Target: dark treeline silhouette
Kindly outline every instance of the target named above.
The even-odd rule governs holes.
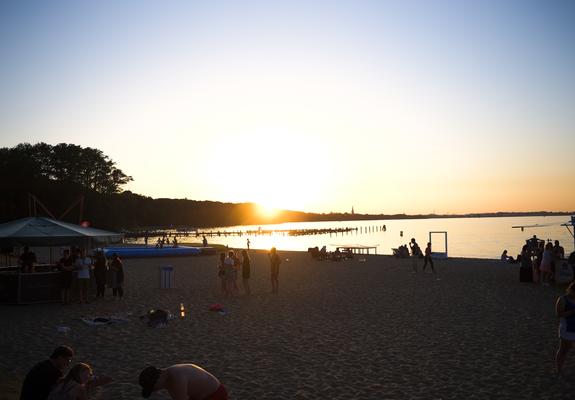
[[[84,148],[76,145],[61,143],[54,146],[44,143],[38,143],[34,145],[24,143],[11,148],[0,148],[0,176],[3,183],[10,183],[21,186],[25,186],[31,181],[40,181],[44,180],[74,184],[95,192],[106,194],[120,192],[120,186],[133,179],[114,166],[116,164],[99,150],[88,147]]]
[[[437,215],[433,214],[419,215],[396,214],[390,215],[380,214],[376,215],[351,213],[310,213],[282,210],[271,217],[262,215],[255,203],[228,203],[179,199],[157,199],[121,190],[122,185],[133,179],[116,167],[114,162],[100,150],[62,143],[54,146],[43,143],[32,145],[26,143],[10,148],[0,148],[0,223],[30,216],[29,194],[34,194],[57,219],[82,195],[84,199],[82,221],[87,221],[94,227],[117,230],[125,229],[132,230],[153,227],[195,227],[199,228],[240,225],[255,225],[286,222],[393,219],[516,216],[551,215],[564,215],[570,213],[537,212]],[[75,223],[80,222],[80,210],[78,205],[61,219]],[[41,208],[36,208],[37,215],[47,216]]]

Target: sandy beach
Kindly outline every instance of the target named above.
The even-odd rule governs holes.
[[[199,364],[217,376],[227,388],[232,399],[536,399],[566,399],[575,389],[575,352],[569,356],[565,366],[567,378],[557,378],[554,372],[554,355],[557,348],[557,322],[554,316],[554,303],[565,287],[543,287],[518,282],[518,266],[488,260],[454,259],[436,261],[437,275],[411,271],[411,261],[385,256],[370,255],[339,262],[315,261],[306,252],[281,252],[279,296],[271,295],[267,254],[251,251],[253,270],[251,282],[253,295],[225,298],[220,294],[216,268],[216,256],[125,260],[126,294],[123,300],[113,300],[109,288],[105,300],[93,300],[91,304],[0,306],[3,322],[0,326],[0,399],[17,399],[19,392],[7,388],[16,387],[31,366],[47,357],[55,346],[68,343],[77,351],[75,361],[89,362],[98,373],[113,376],[116,382],[93,391],[90,399],[136,399],[141,397],[137,379],[140,370],[150,363],[160,367],[187,362]],[[164,328],[149,328],[138,317],[153,308],[166,308],[177,314],[180,303],[184,303],[188,314],[184,319],[174,319]],[[129,321],[95,327],[89,326],[79,319],[85,316],[108,316],[112,314],[124,316]],[[163,264],[175,267],[175,289],[159,289],[159,269]],[[207,310],[212,303],[222,303],[227,313],[221,314]],[[151,399],[169,399],[167,392],[153,394]],[[70,326],[69,335],[58,332],[57,326]]]

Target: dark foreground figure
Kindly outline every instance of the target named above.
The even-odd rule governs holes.
[[[20,400],[46,400],[51,390],[59,381],[63,376],[63,372],[70,364],[74,355],[73,350],[67,346],[59,346],[53,352],[49,359],[41,362],[37,364],[29,371],[24,380],[21,392]]]
[[[227,400],[228,396],[225,388],[216,377],[195,364],[178,364],[163,369],[159,369],[153,366],[146,367],[140,374],[139,382],[142,387],[142,396],[148,398],[152,392],[164,389],[168,391],[172,399],[177,400]]]

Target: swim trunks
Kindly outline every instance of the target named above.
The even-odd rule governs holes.
[[[206,398],[203,400],[228,400],[228,396],[227,391],[224,386],[221,383],[220,385],[216,391]]]

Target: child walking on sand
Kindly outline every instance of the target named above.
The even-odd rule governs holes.
[[[278,294],[279,288],[279,266],[281,262],[280,258],[275,247],[272,247],[270,251],[269,257],[270,261],[271,274],[272,294]]]
[[[425,251],[424,259],[423,272],[425,272],[425,269],[428,262],[429,262],[431,269],[434,275],[437,272],[435,271],[433,261],[431,257],[431,244],[432,243],[428,242]]]

